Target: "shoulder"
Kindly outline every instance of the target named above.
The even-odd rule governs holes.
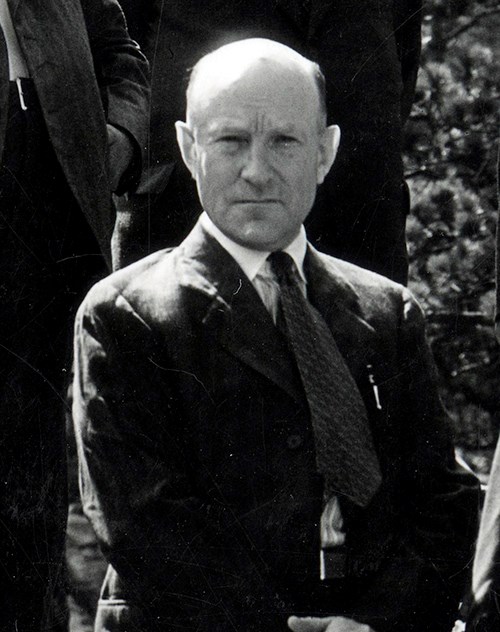
[[[104,315],[111,311],[115,315],[121,312],[134,312],[138,315],[146,316],[148,312],[161,310],[160,303],[163,304],[178,292],[178,281],[179,276],[176,272],[178,261],[176,249],[166,249],[154,253],[126,267],[111,274],[94,285],[85,298],[79,310]]]
[[[398,290],[403,286],[377,273],[354,264],[317,251],[315,252],[332,275],[340,275],[355,288],[372,288],[376,291]]]
[[[317,251],[312,251],[315,269],[322,272],[315,277],[322,283],[321,277],[325,275],[330,281],[330,288],[331,300],[336,303],[342,303],[366,320],[383,329],[389,329],[411,323],[419,328],[423,323],[423,312],[412,292],[406,287],[374,272]]]
[[[312,255],[328,275],[347,293],[353,293],[362,301],[374,299],[384,302],[384,298],[402,298],[404,301],[412,296],[410,291],[405,286],[377,273],[354,264],[320,252],[314,249]]]

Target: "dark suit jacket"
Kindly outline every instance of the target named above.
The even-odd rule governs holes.
[[[311,592],[318,583],[319,522],[323,484],[315,470],[313,441],[304,393],[286,343],[245,275],[223,248],[197,226],[179,248],[155,254],[107,278],[93,288],[80,309],[76,325],[76,363],[74,416],[79,452],[84,509],[93,524],[110,564],[99,611],[97,630],[147,630],[286,630],[286,616],[295,612],[342,613],[370,623],[376,631],[449,631],[460,591],[456,575],[467,563],[475,528],[477,489],[473,478],[456,467],[446,416],[437,394],[433,365],[425,343],[421,311],[406,289],[379,276],[309,249],[305,262],[310,298],[325,318],[365,400],[383,474],[383,485],[368,507],[362,510],[341,498],[349,557],[356,568],[350,580]],[[368,375],[369,364],[379,386],[382,410],[377,410]]]
[[[107,170],[107,142],[106,121],[124,130],[136,146],[139,159],[147,136],[148,85],[146,61],[126,32],[124,17],[118,4],[113,0],[8,0],[13,23],[42,107],[50,138],[68,184],[96,237],[103,252],[109,255],[114,216]],[[6,126],[8,90],[8,68],[5,56],[0,55],[0,158],[2,154]]]
[[[342,139],[336,163],[321,189],[309,220],[308,235],[322,250],[367,267],[402,282],[406,280],[407,266],[404,228],[409,202],[402,184],[403,170],[401,155],[402,128],[412,104],[420,51],[421,0],[312,0],[306,3],[301,0],[246,0],[121,0],[132,34],[140,43],[151,63],[152,101],[150,162],[138,196],[132,199],[123,216],[130,215],[121,232],[124,257],[130,261],[155,249],[178,244],[191,228],[199,212],[198,199],[181,160],[175,137],[174,122],[185,118],[185,93],[188,71],[201,57],[223,43],[246,37],[269,37],[290,46],[320,64],[327,80],[327,106],[329,122],[340,124]],[[173,162],[177,166],[168,180]]]

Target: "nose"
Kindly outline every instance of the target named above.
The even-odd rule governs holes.
[[[270,180],[272,173],[272,168],[267,155],[264,143],[252,142],[249,146],[243,160],[243,164],[241,170],[241,177],[250,184],[256,187],[260,188],[266,185]]]

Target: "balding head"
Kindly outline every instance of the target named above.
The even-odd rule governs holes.
[[[225,45],[205,56],[195,65],[191,73],[187,91],[187,123],[192,123],[197,114],[203,110],[215,95],[228,89],[246,76],[250,76],[254,73],[263,77],[268,76],[270,83],[275,73],[294,75],[295,80],[303,83],[306,90],[310,90],[311,96],[315,95],[317,99],[317,107],[318,125],[324,127],[326,123],[325,79],[319,65],[309,60],[287,46],[271,40],[259,38],[253,38],[238,41]]]
[[[317,66],[286,46],[265,39],[251,39],[228,44],[203,58],[194,68],[188,90],[187,123],[176,122],[177,136],[183,158],[197,184],[202,206],[218,228],[235,242],[256,250],[269,251],[286,247],[297,234],[314,201],[317,185],[322,182],[334,160],[340,135],[338,127],[326,125],[322,93],[322,76]]]

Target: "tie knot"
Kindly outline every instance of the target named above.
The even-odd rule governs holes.
[[[272,253],[268,257],[268,261],[270,262],[271,268],[279,283],[286,282],[291,283],[295,282],[296,276],[295,269],[295,264],[291,256],[287,253],[283,251],[277,251]]]

